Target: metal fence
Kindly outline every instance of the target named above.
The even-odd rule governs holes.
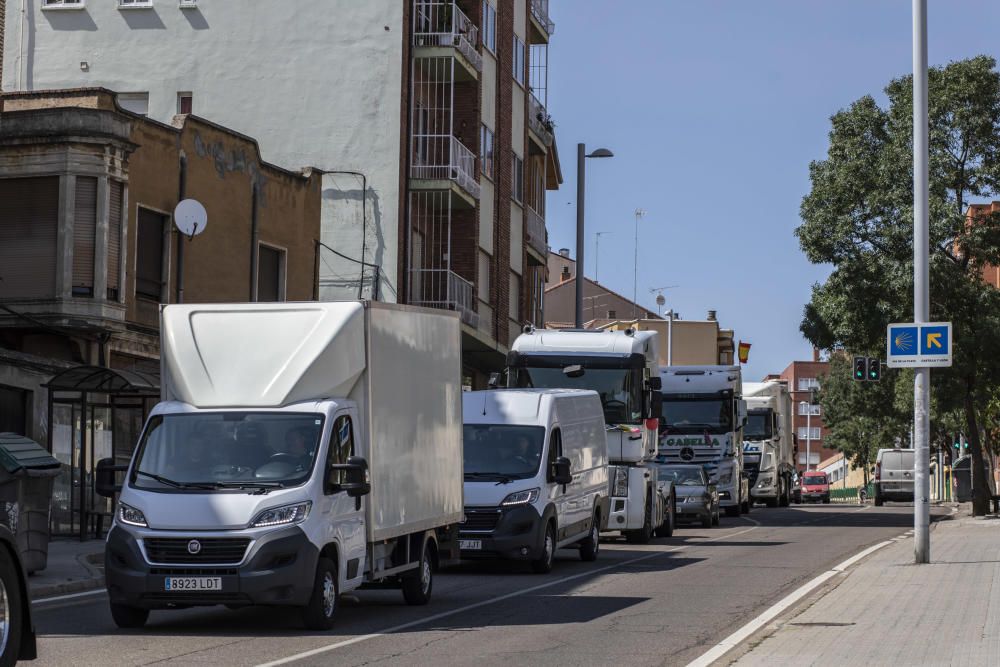
[[[530,7],[531,14],[542,26],[548,35],[552,35],[554,31],[554,24],[549,15],[549,0],[531,0]]]
[[[414,305],[455,311],[459,313],[463,322],[473,327],[478,327],[478,316],[475,310],[475,289],[473,284],[448,269],[412,269],[410,273],[410,303]]]
[[[414,0],[414,27],[413,34],[414,46],[435,46],[456,48],[478,72],[482,70],[482,58],[477,49],[478,41],[478,29],[468,16],[463,13],[454,2],[448,2],[437,0]]]

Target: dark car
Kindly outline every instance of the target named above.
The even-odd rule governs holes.
[[[716,485],[710,482],[707,474],[702,466],[690,464],[660,464],[658,474],[659,478],[672,481],[676,495],[676,520],[681,521],[700,521],[702,527],[708,528],[719,525],[719,497]]]
[[[19,556],[14,534],[6,524],[0,523],[0,667],[6,667],[20,660],[32,660],[37,657],[35,635],[32,621],[25,573]]]

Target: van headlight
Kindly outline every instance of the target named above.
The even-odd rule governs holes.
[[[146,519],[142,511],[124,503],[119,502],[117,517],[120,522],[128,525],[142,527],[148,527]]]
[[[617,497],[628,497],[628,471],[627,467],[617,466],[613,468],[613,475],[611,489],[611,495]]]
[[[540,491],[539,487],[521,491],[512,493],[505,497],[501,504],[503,506],[511,506],[527,504],[531,504],[537,501]]]
[[[300,523],[306,519],[311,509],[312,501],[306,501],[304,502],[282,506],[265,510],[259,513],[251,523],[251,527],[267,527],[283,525],[294,525]]]

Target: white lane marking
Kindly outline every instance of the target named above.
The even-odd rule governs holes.
[[[41,598],[32,600],[32,604],[40,604],[78,598],[102,594],[107,593],[104,588],[83,592],[50,597]]]
[[[643,556],[541,584],[488,599],[410,622],[390,627],[374,633],[362,635],[276,660],[258,665],[257,667],[273,667],[304,659],[418,626],[425,625],[447,617],[551,587],[585,577],[591,577],[598,574],[688,548],[737,536],[759,528],[760,523],[747,517],[742,517],[755,525],[738,532],[719,536],[691,544],[680,545],[669,549],[656,551]]]
[[[894,542],[886,540],[864,550],[814,578],[791,593],[734,633],[717,644],[707,652],[688,664],[687,667],[707,667],[713,663],[791,606],[804,597],[817,587],[832,577],[842,572],[848,567],[868,555]]]

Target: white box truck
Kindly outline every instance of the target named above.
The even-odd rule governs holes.
[[[658,416],[660,412],[659,379],[657,372],[658,344],[656,332],[628,330],[622,331],[585,330],[558,331],[529,329],[515,340],[508,355],[506,371],[508,386],[515,387],[586,389],[596,391],[600,397],[605,422],[611,506],[607,524],[609,530],[622,532],[630,543],[648,543],[654,533],[662,537],[671,536],[675,523],[675,500],[672,484],[658,484],[657,467],[653,462],[656,456]]]
[[[717,485],[721,506],[729,517],[749,512],[751,504],[747,478],[743,466],[743,427],[746,417],[746,405],[741,396],[742,391],[741,370],[739,366],[668,366],[661,369],[663,403],[659,461],[671,463],[693,463],[703,465],[710,475],[710,481]]]
[[[143,626],[151,609],[205,605],[280,605],[300,608],[307,628],[329,629],[337,610],[339,594],[367,585],[401,587],[408,604],[425,604],[431,595],[434,567],[458,557],[457,530],[463,510],[459,319],[449,312],[366,302],[172,305],[161,309],[162,400],[150,414],[121,487],[116,488],[110,461],[103,462],[98,474],[101,494],[121,493],[106,545],[105,577],[113,618],[120,627]]]
[[[465,393],[463,400],[464,417],[465,519],[459,528],[462,557],[486,556],[528,561],[536,573],[551,572],[556,549],[567,547],[578,548],[583,561],[597,560],[600,533],[606,524],[609,509],[607,455],[604,423],[600,401],[594,391],[547,389],[498,389]]]
[[[747,421],[743,431],[743,457],[752,499],[764,503],[770,507],[787,507],[790,503],[795,471],[795,438],[793,423],[793,404],[787,382],[782,380],[770,380],[759,383],[743,382],[743,397],[747,405]]]

